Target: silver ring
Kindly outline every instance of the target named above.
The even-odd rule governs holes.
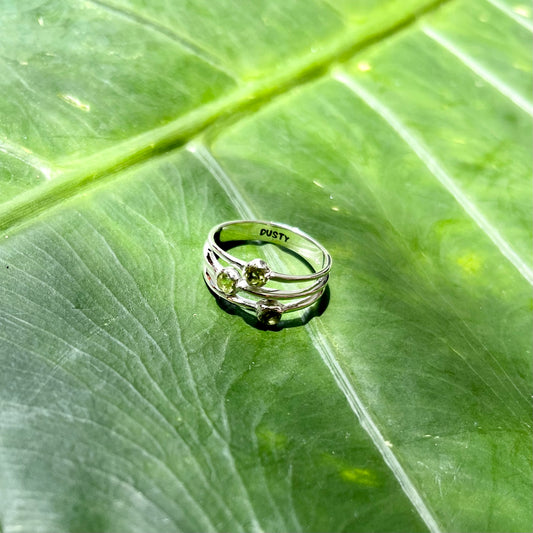
[[[299,229],[280,223],[252,220],[241,220],[222,223],[211,229],[204,247],[204,280],[214,294],[242,308],[255,311],[257,318],[265,324],[274,325],[280,321],[283,313],[294,311],[310,306],[321,297],[326,287],[332,262],[331,256],[320,243]],[[229,249],[248,242],[269,243],[289,249],[308,265],[311,272],[294,275],[273,270],[264,259],[257,259],[247,262],[229,253]],[[304,286],[291,290],[268,287],[272,282],[293,283],[305,284]]]

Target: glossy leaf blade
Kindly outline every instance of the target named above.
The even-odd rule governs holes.
[[[531,171],[531,11],[511,2],[279,2],[178,4],[96,0],[71,6],[58,2],[4,2],[1,45],[4,97],[0,103],[0,227],[5,228],[0,245],[0,531],[528,531],[532,527],[531,424],[531,200],[524,184]],[[268,332],[218,304],[203,284],[201,249],[212,225],[241,216],[277,220],[303,228],[327,247],[335,258],[329,293],[308,323]]]

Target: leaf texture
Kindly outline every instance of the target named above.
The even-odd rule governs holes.
[[[531,172],[531,9],[500,0],[432,2],[265,2],[241,3],[90,1],[73,4],[28,1],[2,3],[0,134],[0,412],[0,531],[422,531],[520,532],[532,530],[531,425],[531,199],[525,183]],[[276,220],[300,227],[322,242],[334,257],[329,294],[310,321],[267,332],[218,306],[201,279],[202,247],[209,228],[218,222],[243,217]]]

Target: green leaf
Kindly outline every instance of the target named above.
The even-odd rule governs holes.
[[[531,199],[526,181],[531,172],[531,8],[502,0],[348,2],[181,2],[93,1],[74,3],[25,1],[1,3],[0,196],[0,531],[345,531],[520,532],[532,530],[531,421]],[[279,331],[265,331],[219,306],[202,281],[202,249],[208,230],[219,222],[241,217],[276,220],[300,227],[321,241],[334,257],[329,296],[315,315],[298,319]]]

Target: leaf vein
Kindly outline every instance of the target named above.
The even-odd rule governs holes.
[[[424,25],[422,28],[423,33],[437,43],[455,57],[469,69],[520,108],[531,116],[533,116],[533,104],[521,95],[513,88],[488,70],[481,64],[442,35],[429,25]]]
[[[316,318],[304,326],[310,337],[314,346],[358,420],[361,426],[367,433],[400,485],[402,489],[432,533],[439,533],[440,529],[433,516],[407,474],[386,442],[353,386],[342,369],[327,338],[326,334]],[[209,172],[221,186],[242,217],[254,220],[258,218],[235,185],[206,147],[196,143],[189,145],[188,150],[201,161]]]
[[[167,244],[166,246],[171,265],[170,290],[170,306],[175,320],[173,321],[178,343],[182,351],[183,359],[196,404],[200,411],[201,416],[221,444],[222,448],[225,450],[224,454],[228,460],[236,475],[238,480],[242,483],[242,479],[236,468],[232,457],[228,449],[228,443],[207,412],[200,397],[196,383],[188,358],[188,354],[184,345],[178,319],[175,308],[175,261],[172,253],[168,250],[168,241],[162,229],[156,226],[140,213],[131,208],[130,206],[124,205],[129,213],[140,218],[146,224],[153,228],[160,236],[162,241]],[[213,495],[225,509],[226,511],[236,523],[240,523],[234,514],[233,510],[218,492],[214,492]],[[205,456],[211,471],[211,475],[216,475],[217,471],[210,458],[209,453]],[[174,367],[169,360],[172,371],[177,383],[180,381],[175,371]],[[197,441],[198,448],[202,445]]]
[[[392,111],[351,77],[338,68],[333,74],[334,79],[345,86],[370,107],[396,132],[413,151],[445,189],[451,194],[483,232],[487,235],[505,258],[512,263],[517,270],[533,286],[533,271],[524,261],[500,233],[478,209],[474,203],[470,200],[431,152],[428,147],[409,130]]]
[[[503,3],[499,0],[485,0],[490,4],[499,10],[507,16],[512,19],[523,27],[527,29],[528,31],[533,32],[533,22],[525,18],[514,12],[510,9]]]

